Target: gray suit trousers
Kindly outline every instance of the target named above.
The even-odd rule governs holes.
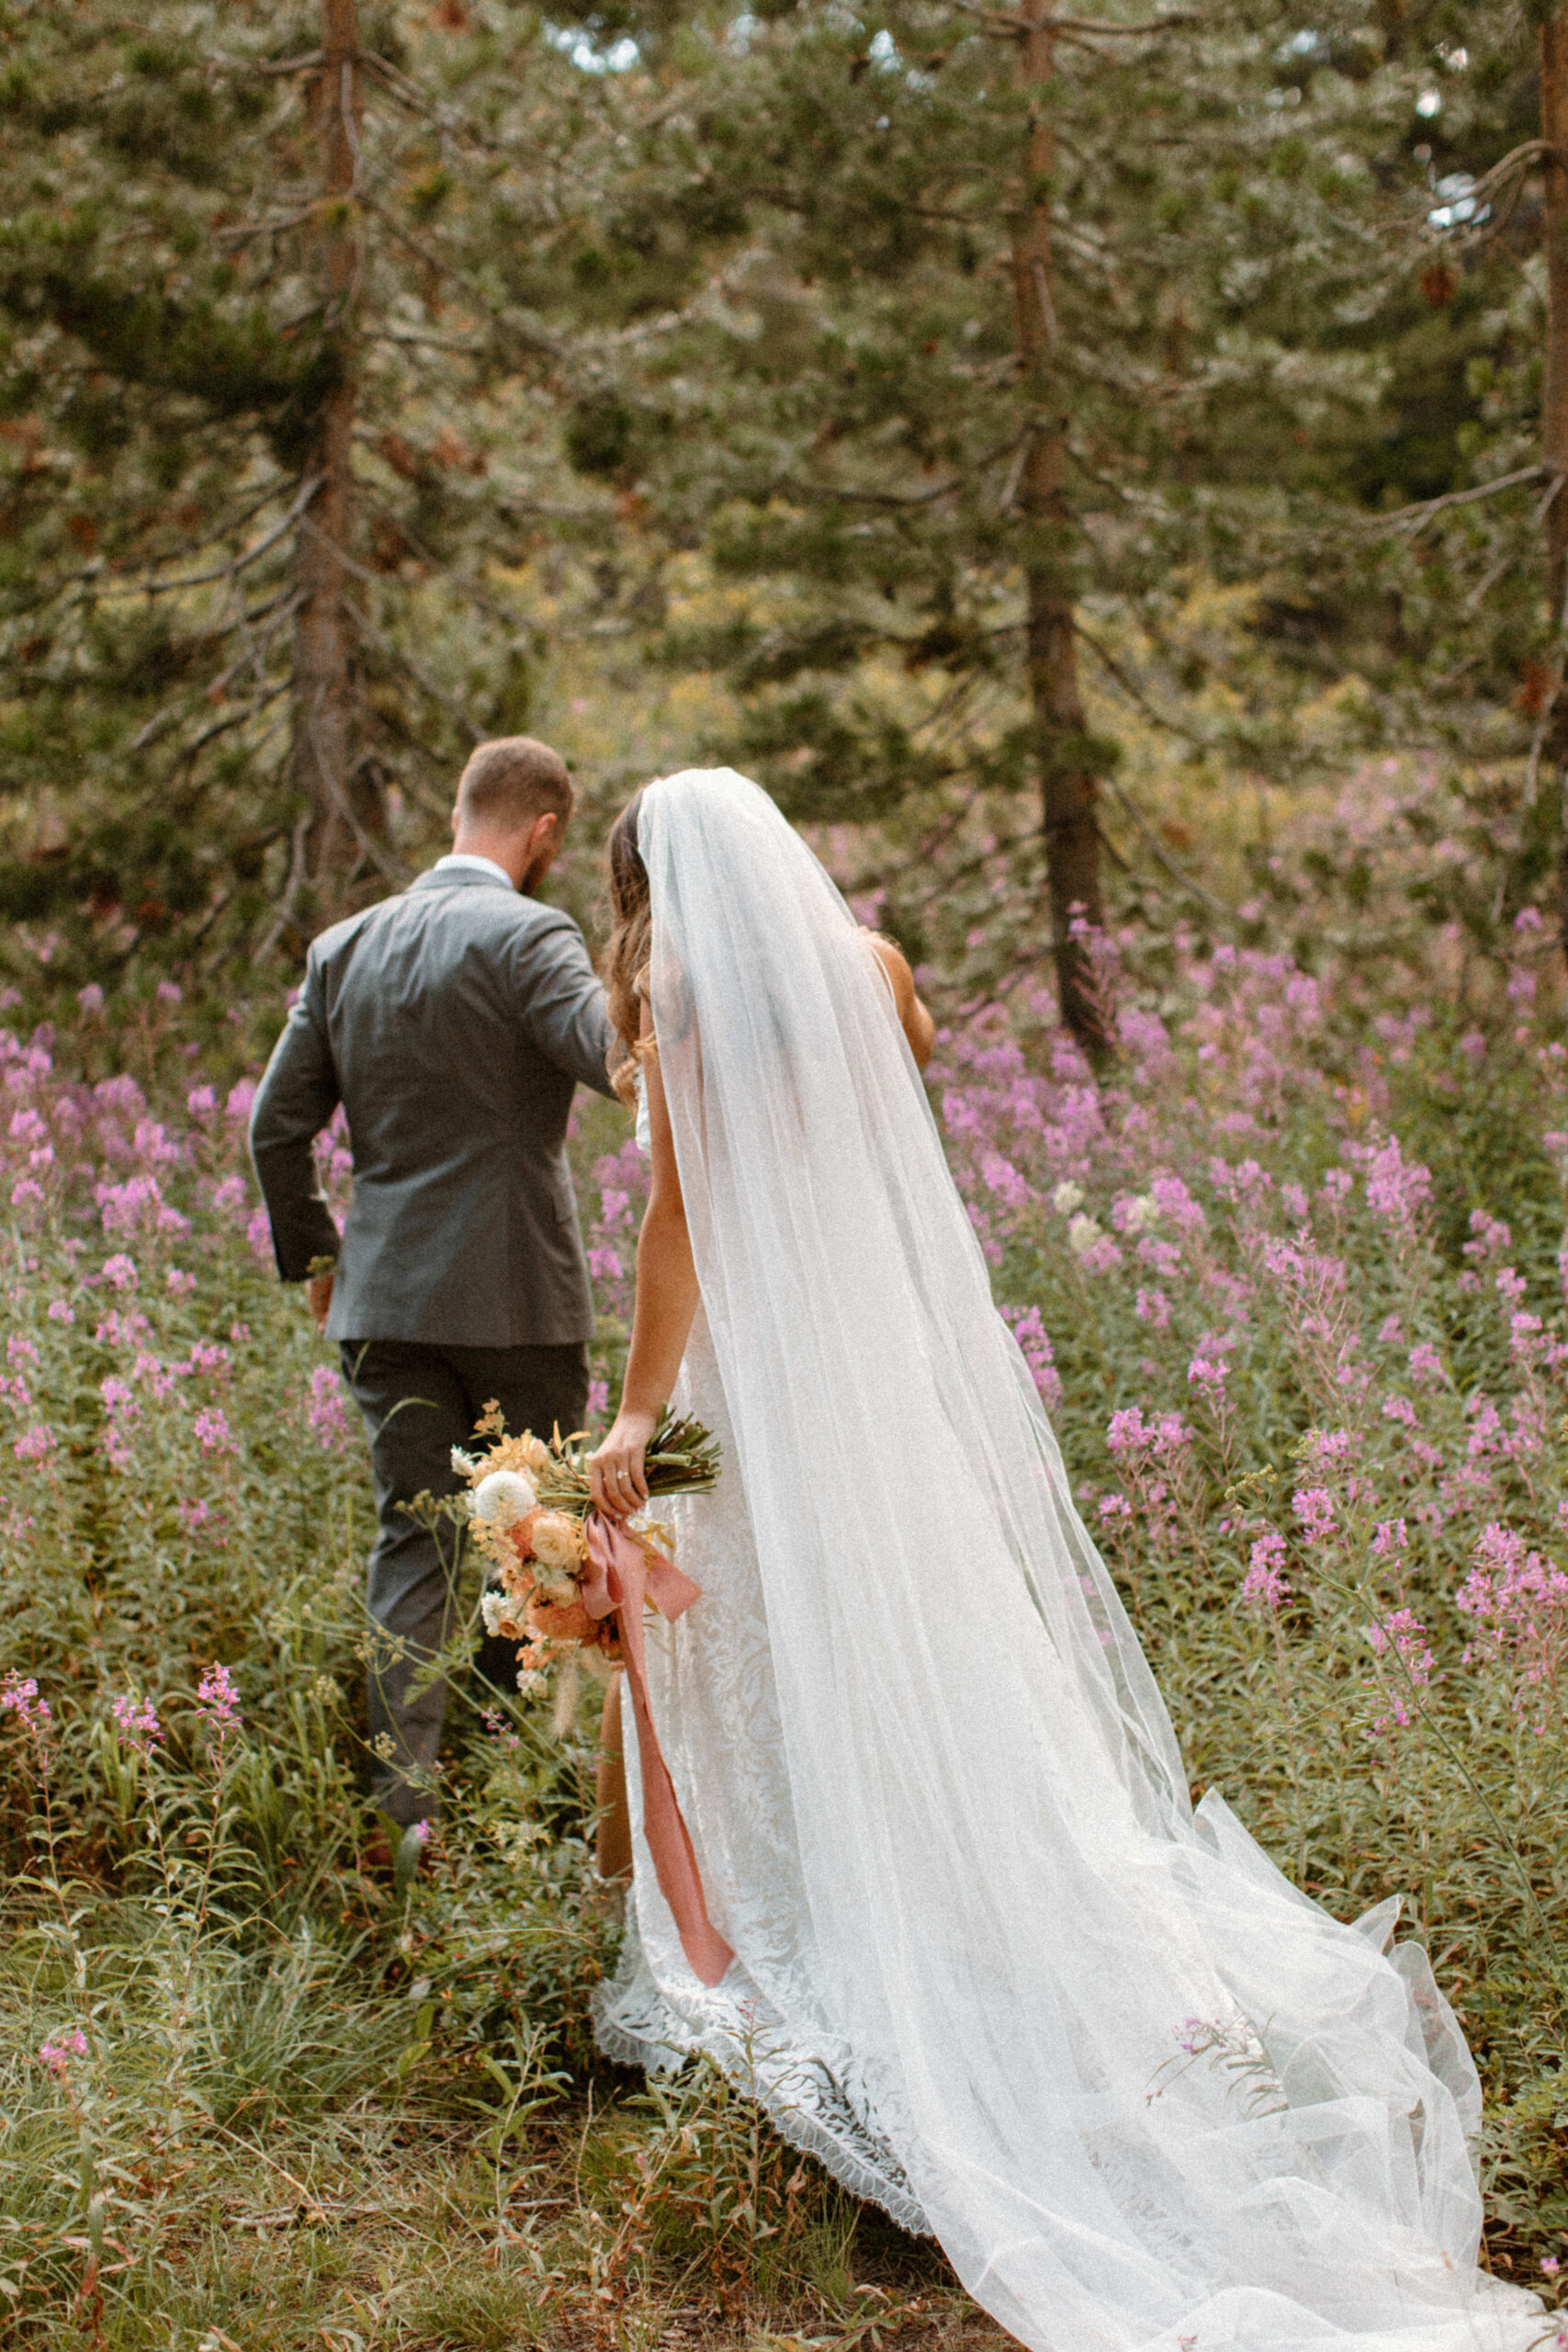
[[[418,1779],[434,1771],[446,1700],[444,1681],[415,1687],[451,1632],[461,1538],[449,1524],[435,1534],[399,1509],[423,1490],[437,1498],[457,1492],[464,1482],[451,1466],[451,1450],[471,1443],[474,1425],[490,1399],[500,1403],[509,1433],[579,1430],[585,1419],[589,1384],[585,1343],[481,1348],[394,1340],[342,1343],[344,1374],[364,1417],[369,1437],[378,1531],[369,1564],[367,1602],[371,1621],[368,1673],[369,1731],[378,1759],[373,1777],[374,1802],[402,1826],[438,1814],[438,1800]]]

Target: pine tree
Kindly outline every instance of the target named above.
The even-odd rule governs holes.
[[[10,672],[5,737],[11,792],[0,898],[10,913],[58,928],[85,968],[135,954],[263,953],[400,881],[449,805],[450,777],[473,740],[526,727],[543,639],[518,587],[518,567],[546,551],[571,561],[601,600],[620,524],[602,444],[617,429],[602,388],[603,297],[583,257],[626,133],[664,95],[649,72],[606,73],[585,34],[551,35],[533,11],[489,0],[404,7],[375,0],[327,0],[304,10],[148,1],[134,23],[51,2],[9,12],[0,180],[0,447],[6,469],[0,600]],[[655,301],[679,293],[680,267],[649,280]]]
[[[1461,924],[1474,946],[1494,953],[1522,907],[1552,898],[1568,942],[1568,839],[1561,820],[1568,757],[1564,608],[1568,586],[1568,505],[1558,487],[1568,466],[1568,170],[1557,161],[1568,138],[1568,19],[1562,14],[1434,0],[1395,11],[1355,6],[1321,11],[1318,31],[1294,36],[1281,83],[1309,136],[1322,92],[1367,165],[1340,212],[1366,258],[1347,275],[1340,322],[1297,333],[1321,351],[1355,346],[1380,368],[1383,383],[1363,416],[1294,473],[1289,515],[1259,542],[1265,558],[1292,577],[1302,638],[1321,673],[1355,672],[1369,689],[1366,741],[1433,753],[1469,855],[1434,865],[1417,888],[1426,922]],[[1359,83],[1344,75],[1347,58],[1361,60]]]
[[[1366,149],[1411,119],[1401,72],[1374,52],[1321,115],[1333,149],[1313,155],[1272,96],[1281,30],[1271,10],[1072,17],[1038,0],[994,12],[917,0],[884,13],[797,0],[733,30],[693,108],[661,124],[635,176],[645,221],[694,182],[727,209],[741,238],[707,307],[655,347],[622,397],[667,425],[649,444],[648,494],[749,594],[721,628],[676,631],[671,653],[722,657],[750,713],[739,748],[801,819],[898,819],[908,845],[906,930],[942,931],[951,960],[977,915],[990,968],[1031,957],[1041,866],[1063,1014],[1091,1052],[1104,1043],[1075,914],[1100,919],[1110,822],[1164,856],[1117,772],[1118,744],[1088,722],[1080,664],[1104,697],[1149,700],[1115,650],[1127,616],[1155,634],[1174,584],[1204,562],[1256,574],[1258,519],[1310,485],[1303,416],[1348,441],[1378,359],[1312,331],[1308,316],[1367,279],[1366,232],[1338,218],[1362,202]],[[974,895],[929,872],[930,842],[966,840]],[[1279,748],[1283,729],[1263,713],[1249,721],[1254,750]],[[1179,710],[1185,687],[1179,661],[1155,697]]]

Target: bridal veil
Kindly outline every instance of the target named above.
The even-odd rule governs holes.
[[[1060,1454],[952,1182],[926,1096],[866,942],[822,868],[758,786],[724,770],[675,775],[647,789],[638,829],[653,903],[651,997],[661,1069],[725,1416],[753,1532],[792,1831],[821,2003],[925,2217],[973,2296],[1036,2352],[1516,2352],[1548,2335],[1537,2301],[1475,2268],[1481,2212],[1468,2146],[1480,2113],[1475,2070],[1418,1946],[1387,1948],[1393,1906],[1346,1927],[1292,1888],[1217,1798],[1191,1809],[1177,1742],[1151,1671],[1074,1504]]]

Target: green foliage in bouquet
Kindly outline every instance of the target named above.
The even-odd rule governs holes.
[[[645,1473],[649,1497],[711,1491],[716,1485],[721,1472],[721,1447],[707,1427],[691,1417],[677,1417],[665,1407],[645,1456]],[[542,1467],[535,1480],[541,1506],[581,1519],[591,1506],[588,1464],[592,1445],[586,1433],[577,1433],[565,1440],[557,1440],[549,1449],[548,1467]]]

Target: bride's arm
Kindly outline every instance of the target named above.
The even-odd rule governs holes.
[[[651,1134],[651,1178],[649,1198],[638,1238],[633,1327],[620,1408],[613,1428],[589,1462],[593,1505],[609,1518],[622,1519],[637,1510],[649,1498],[643,1462],[660,1411],[673,1388],[698,1301],[698,1288],[666,1100],[656,1051],[646,1056],[643,1066]]]
[[[909,965],[895,944],[879,933],[872,933],[871,943],[889,982],[897,1013],[918,1067],[923,1070],[930,1062],[934,1046],[935,1032],[933,1018],[917,994]]]

